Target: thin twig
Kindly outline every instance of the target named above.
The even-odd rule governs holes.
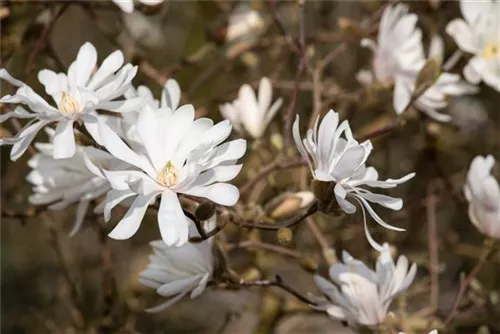
[[[241,281],[239,286],[259,286],[263,287],[272,286],[278,287],[286,291],[294,296],[301,301],[310,305],[316,305],[316,303],[312,301],[283,282],[282,278],[277,274],[275,280],[267,280],[245,281]]]
[[[478,261],[474,267],[466,277],[466,278],[461,281],[460,287],[451,309],[445,321],[444,326],[448,325],[452,321],[458,310],[458,307],[463,296],[467,288],[473,279],[478,273],[481,268],[492,256],[495,252],[495,248],[493,246],[493,240],[485,240],[484,244],[484,248],[482,253]]]
[[[306,225],[313,235],[321,249],[324,258],[326,262],[330,265],[337,261],[334,250],[330,246],[328,242],[325,238],[323,234],[314,221],[310,216],[306,220]]]
[[[258,248],[268,250],[280,254],[298,259],[302,258],[302,254],[300,252],[276,245],[271,244],[255,240],[249,240],[234,244],[228,244],[228,250],[234,249],[245,248]]]
[[[273,224],[260,223],[248,222],[235,222],[238,226],[249,228],[254,228],[264,230],[278,230],[285,227],[291,227],[299,223],[311,215],[318,211],[318,203],[316,200],[304,213],[290,220],[281,223]]]
[[[280,170],[305,166],[306,164],[302,159],[298,160],[297,159],[293,160],[282,160],[278,158],[273,161],[267,165],[260,169],[259,173],[245,183],[240,189],[240,194],[243,194],[247,192],[260,180],[264,178],[269,174],[275,171]]]
[[[429,264],[430,280],[430,307],[432,310],[436,310],[438,306],[439,290],[439,264],[438,251],[439,253],[438,245],[436,211],[436,199],[433,194],[434,190],[432,179],[427,186],[427,202],[426,211],[427,215],[428,241]]]

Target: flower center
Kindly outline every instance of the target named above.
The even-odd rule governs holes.
[[[157,181],[161,184],[167,187],[170,187],[178,183],[178,170],[173,164],[171,161],[168,161],[164,167],[160,170],[158,171],[157,176]]]
[[[80,105],[78,101],[73,98],[65,92],[63,92],[62,95],[58,108],[61,113],[65,115],[70,115],[70,116],[74,115],[80,111]]]
[[[493,58],[499,56],[500,56],[500,43],[496,42],[490,42],[484,47],[483,52],[483,57],[488,59],[489,58]]]

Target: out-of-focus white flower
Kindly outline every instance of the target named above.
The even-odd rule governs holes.
[[[416,174],[412,173],[400,179],[388,179],[384,181],[378,180],[378,174],[375,168],[366,166],[366,161],[372,149],[371,141],[366,141],[360,144],[353,138],[347,119],[339,125],[339,116],[331,109],[323,118],[318,130],[319,116],[313,129],[308,129],[307,137],[301,140],[299,130],[299,118],[298,114],[293,127],[293,137],[300,154],[308,163],[315,180],[327,182],[335,182],[335,198],[339,205],[346,213],[351,214],[356,211],[356,206],[347,200],[352,199],[359,203],[363,213],[365,232],[368,240],[373,247],[378,250],[382,249],[380,245],[374,241],[369,232],[366,225],[365,208],[377,223],[388,229],[402,231],[403,229],[392,226],[384,222],[375,212],[368,202],[376,203],[393,210],[401,210],[403,203],[402,199],[374,193],[361,187],[392,188],[411,179]]]
[[[419,110],[425,113],[430,117],[441,122],[449,122],[452,116],[438,112],[439,109],[445,108],[448,104],[448,96],[457,96],[476,93],[478,92],[478,87],[472,85],[461,79],[460,75],[447,73],[441,73],[436,81],[419,97],[414,101],[413,105]],[[425,65],[426,60],[423,58],[416,61],[413,66],[401,70],[396,77],[393,99],[394,109],[398,115],[402,113],[410,102],[413,94],[416,88],[415,83],[419,73]],[[429,59],[435,59],[438,65],[442,64],[444,52],[444,45],[441,37],[436,35],[432,38],[429,53]]]
[[[230,135],[231,127],[229,120],[214,125],[212,120],[205,118],[194,120],[194,109],[192,105],[185,105],[173,110],[167,106],[156,110],[149,105],[145,105],[138,115],[136,129],[143,150],[136,151],[127,146],[117,134],[103,122],[100,123],[100,134],[103,140],[103,145],[113,156],[140,170],[108,171],[93,164],[90,158],[86,160],[89,169],[100,177],[108,179],[113,189],[107,193],[104,206],[104,218],[109,221],[111,209],[125,199],[131,197],[136,197],[129,210],[108,236],[117,239],[127,239],[134,235],[139,227],[147,208],[160,195],[161,201],[158,213],[158,222],[163,241],[168,245],[182,245],[187,241],[189,225],[176,194],[181,193],[205,198],[222,205],[234,205],[239,197],[238,188],[225,182],[232,180],[240,172],[242,165],[234,165],[235,161],[243,156],[246,150],[246,141],[242,139],[235,140],[220,144]]]
[[[240,133],[243,129],[251,136],[256,139],[261,137],[274,116],[283,103],[282,98],[278,98],[271,106],[272,98],[272,86],[270,81],[266,76],[259,81],[258,98],[250,85],[246,84],[242,85],[239,91],[238,98],[231,103],[227,103],[220,106],[220,110],[223,117],[231,121],[231,122]]]
[[[432,330],[427,334],[438,334],[438,332],[435,328],[434,330]],[[407,333],[401,332],[397,333],[400,334],[405,334]]]
[[[250,8],[245,4],[236,7],[229,17],[229,19],[226,36],[226,41],[231,42],[241,38],[249,37],[253,37],[259,34],[262,30],[264,26],[264,21],[262,17],[259,12]]]
[[[474,1],[460,0],[460,7],[462,14],[465,19],[455,19],[448,23],[445,31],[453,38],[460,49],[474,55],[469,61],[465,68],[463,73],[466,79],[473,84],[477,84],[482,80],[486,84],[500,92],[500,2],[487,0],[483,1]]]
[[[45,205],[50,204],[49,209],[54,210],[61,210],[74,203],[78,203],[76,218],[70,236],[76,233],[81,226],[90,201],[99,197],[111,189],[109,182],[105,179],[97,177],[87,169],[84,162],[83,151],[95,161],[108,168],[114,169],[123,163],[104,151],[91,147],[85,147],[77,144],[75,153],[72,157],[64,159],[53,159],[53,153],[54,145],[51,143],[36,143],[35,146],[39,152],[28,161],[28,164],[33,170],[28,174],[27,179],[33,186],[33,194],[29,198],[29,202],[34,205]],[[49,131],[49,136],[52,137],[53,133]]]
[[[383,323],[393,299],[406,290],[413,281],[417,270],[416,264],[412,264],[410,268],[408,259],[404,256],[400,256],[395,264],[392,258],[388,244],[384,244],[376,264],[376,271],[371,270],[361,261],[353,258],[350,254],[344,251],[342,255],[343,263],[334,263],[329,270],[329,275],[334,284],[317,274],[314,279],[319,290],[321,290],[325,297],[313,297],[317,305],[313,308],[325,311],[332,317],[346,321],[352,326],[374,326]]]
[[[418,18],[416,14],[408,14],[408,7],[402,4],[398,4],[394,6],[387,6],[382,15],[379,27],[377,42],[366,38],[361,40],[361,45],[369,48],[373,51],[374,55],[372,67],[373,74],[365,71],[359,74],[363,79],[363,83],[369,83],[374,80],[383,84],[391,85],[401,69],[410,67],[417,61],[424,58],[423,48],[421,39],[423,34],[416,26]]]
[[[212,253],[212,246],[211,239],[198,243],[186,243],[179,247],[168,246],[161,240],[154,241],[150,243],[153,248],[154,254],[149,257],[150,262],[145,270],[140,273],[140,282],[145,285],[155,289],[159,295],[172,298],[165,302],[155,307],[147,309],[148,312],[157,312],[166,309],[190,293],[190,298],[192,299],[200,295],[205,289],[214,272],[214,261]],[[191,227],[190,229],[190,235],[198,235]],[[189,220],[190,226],[194,226],[194,224],[189,218],[185,218]]]
[[[112,0],[123,12],[128,13],[132,13],[134,10],[134,1],[132,0]],[[153,6],[159,4],[163,2],[163,0],[137,0],[141,3],[146,5]]]
[[[473,159],[467,174],[467,181],[464,187],[464,192],[469,204],[469,218],[479,231],[488,236],[493,238],[500,239],[500,185],[491,174],[491,170],[495,162],[494,157],[490,155],[486,157],[478,156]]]
[[[18,80],[13,78],[5,69],[0,69],[0,78],[5,79],[15,86],[19,87],[14,95],[6,95],[0,99],[0,103],[24,104],[29,108],[30,112],[19,106],[14,111],[0,116],[0,123],[12,117],[23,118],[36,120],[25,127],[13,138],[4,138],[0,140],[1,145],[13,145],[11,152],[11,159],[16,160],[23,154],[41,128],[50,123],[57,123],[56,129],[53,141],[53,158],[60,159],[71,157],[75,152],[76,146],[73,131],[73,123],[82,121],[88,131],[96,142],[101,143],[98,131],[99,118],[96,109],[102,109],[120,113],[133,111],[142,106],[144,102],[141,98],[115,100],[126,91],[138,68],[129,64],[123,65],[123,55],[121,51],[115,51],[105,59],[99,68],[94,72],[97,59],[97,53],[95,47],[87,41],[80,49],[76,59],[70,66],[67,75],[63,73],[56,73],[50,70],[41,70],[38,74],[39,82],[44,85],[46,93],[52,97],[57,107],[52,106],[48,103],[30,87]]]

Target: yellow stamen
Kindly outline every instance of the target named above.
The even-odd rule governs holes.
[[[500,56],[500,43],[498,42],[490,42],[484,47],[483,52],[483,54],[482,54],[484,58],[493,58],[499,56]]]
[[[77,100],[76,100],[69,95],[65,92],[63,92],[62,95],[61,100],[59,104],[59,108],[58,108],[61,113],[65,115],[74,115],[80,111],[80,105]]]
[[[166,165],[160,170],[158,171],[157,176],[157,181],[161,184],[167,187],[170,187],[176,184],[177,184],[178,178],[178,171],[171,161],[168,161]]]

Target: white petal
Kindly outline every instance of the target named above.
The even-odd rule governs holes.
[[[169,107],[172,111],[176,110],[179,104],[181,95],[181,91],[177,81],[173,79],[169,79],[165,84],[162,94],[161,101],[161,107]]]
[[[238,188],[233,185],[225,183],[217,183],[204,187],[196,187],[188,190],[185,193],[190,195],[202,197],[206,198],[216,203],[221,205],[230,206],[235,205],[239,198],[239,192]]]
[[[74,63],[75,65],[75,80],[77,81],[71,83],[81,86],[86,86],[87,82],[95,67],[97,59],[97,52],[95,48],[92,43],[86,42],[79,50],[77,57]]]
[[[134,10],[134,5],[133,0],[111,0],[118,6],[119,6],[122,11],[126,13],[132,13]]]
[[[75,153],[76,147],[74,135],[73,130],[73,125],[74,121],[70,120],[64,120],[59,122],[56,128],[54,138],[53,137],[54,150],[53,155],[54,159],[63,159],[72,157]]]
[[[84,220],[86,212],[87,212],[90,201],[91,200],[88,200],[82,199],[79,203],[77,210],[76,218],[72,229],[69,234],[70,237],[74,236],[80,229]]]
[[[164,191],[161,197],[160,207],[158,213],[158,223],[163,241],[169,246],[175,245],[179,246],[183,245],[188,239],[189,224],[184,214],[176,193],[169,191]]]
[[[121,190],[111,189],[107,194],[105,200],[103,201],[104,205],[99,205],[104,207],[98,209],[100,210],[95,209],[94,212],[97,213],[102,210],[103,212],[104,218],[107,223],[111,217],[111,212],[113,208],[127,198],[136,195],[136,194],[129,190]]]
[[[88,86],[89,89],[94,89],[102,83],[106,79],[112,74],[119,70],[119,68],[123,65],[124,59],[123,53],[119,50],[116,50],[107,57],[102,63],[97,71],[93,76]]]
[[[36,135],[41,129],[43,127],[49,122],[47,121],[39,121],[24,129],[24,130],[17,135],[16,140],[13,144],[10,155],[11,160],[14,161],[18,159],[27,149],[33,140]]]
[[[464,51],[471,53],[475,53],[476,49],[473,38],[473,34],[471,30],[464,20],[460,19],[453,19],[446,27],[446,31],[455,41],[458,46]]]
[[[110,237],[114,239],[121,240],[127,239],[134,235],[137,231],[141,223],[147,209],[151,201],[156,195],[158,194],[154,193],[147,196],[138,195],[127,212],[120,222],[117,225],[109,234],[109,238]]]
[[[410,102],[412,93],[409,85],[405,78],[397,77],[395,81],[395,84],[393,96],[393,105],[396,112],[399,116],[403,112]]]
[[[157,306],[151,308],[145,309],[146,312],[150,312],[152,313],[159,312],[171,306],[177,302],[185,296],[189,291],[190,290],[186,290],[174,297],[169,299],[168,301]]]
[[[145,100],[141,97],[134,98],[123,100],[115,101],[100,103],[97,108],[113,112],[122,113],[134,112],[138,112],[145,103]]]

